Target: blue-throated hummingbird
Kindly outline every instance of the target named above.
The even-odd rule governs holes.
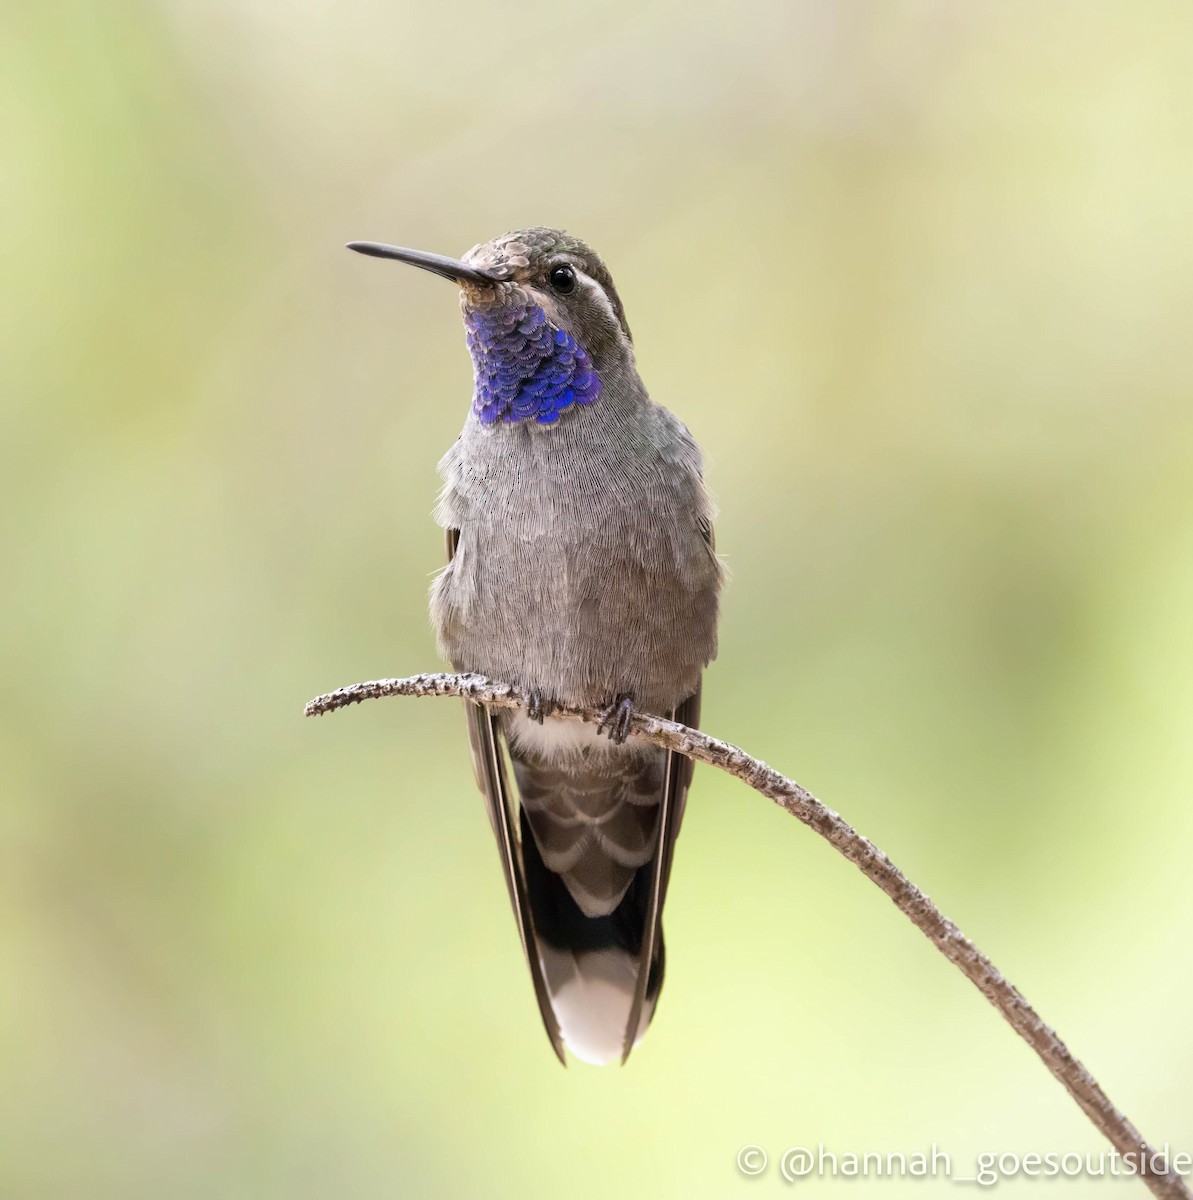
[[[485,799],[545,1028],[562,1062],[565,1048],[589,1063],[624,1060],[654,1015],[665,960],[660,920],[692,764],[634,736],[629,721],[635,708],[698,724],[702,669],[715,657],[718,596],[724,575],[713,546],[713,506],[703,481],[700,451],[675,415],[651,401],[638,373],[623,307],[604,263],[585,243],[560,231],[537,227],[503,235],[468,252],[461,260],[375,243],[349,243],[358,252],[408,263],[458,283],[475,381],[472,404],[461,435],[439,464],[444,483],[435,519],[447,530],[448,563],[432,585],[431,614],[441,652],[454,668],[518,685],[532,697],[530,708],[494,711],[468,702],[468,725],[477,780]],[[604,713],[597,727],[551,717],[555,703],[598,708]]]

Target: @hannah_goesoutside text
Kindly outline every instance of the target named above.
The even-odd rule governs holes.
[[[951,1155],[933,1144],[924,1152],[837,1152],[820,1143],[815,1146],[789,1146],[774,1161],[763,1147],[752,1144],[741,1147],[736,1156],[737,1172],[748,1179],[774,1173],[791,1185],[805,1179],[848,1178],[882,1179],[933,1178],[987,1188],[1009,1179],[1069,1179],[1126,1178],[1174,1173],[1186,1179],[1193,1171],[1193,1153],[1171,1151],[1167,1144],[1159,1148],[1140,1147],[1139,1151],[1122,1153],[1115,1149],[1080,1152],[982,1152],[969,1163],[954,1165]]]

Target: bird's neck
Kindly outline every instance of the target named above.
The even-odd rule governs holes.
[[[553,425],[569,407],[595,403],[601,394],[602,383],[585,348],[566,330],[554,325],[541,307],[530,302],[472,309],[465,313],[466,338],[474,367],[473,411],[481,424],[535,422],[541,425]]]

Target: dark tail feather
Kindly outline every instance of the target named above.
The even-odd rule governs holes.
[[[638,870],[619,906],[608,916],[586,917],[574,900],[562,878],[545,867],[524,809],[521,814],[521,843],[529,903],[538,952],[552,1006],[567,1048],[579,1059],[600,1065],[621,1060],[639,971],[654,865],[653,859]],[[663,978],[664,956],[661,930],[655,940],[654,954],[634,1043],[642,1036],[654,1013]]]

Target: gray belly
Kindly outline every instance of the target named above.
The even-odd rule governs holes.
[[[622,514],[609,512],[561,532],[543,530],[541,522],[484,522],[462,528],[455,557],[433,586],[431,610],[442,653],[459,670],[475,671],[542,692],[545,697],[574,704],[602,705],[618,694],[629,694],[640,709],[665,713],[695,690],[701,670],[714,657],[719,566],[692,512],[655,511],[649,519],[637,520],[632,509]]]

